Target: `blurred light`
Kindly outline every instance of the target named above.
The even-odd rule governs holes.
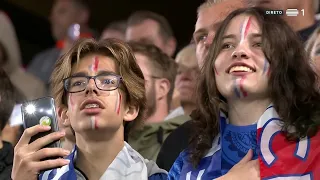
[[[45,112],[49,115],[52,115],[52,110],[48,110]]]
[[[33,114],[35,112],[36,108],[34,104],[28,104],[25,109],[25,111],[29,114]]]
[[[68,35],[71,40],[76,41],[78,38],[79,40],[80,34],[80,25],[78,24],[73,24],[69,27],[68,31]]]

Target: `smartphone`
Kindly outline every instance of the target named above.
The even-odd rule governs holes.
[[[22,119],[24,128],[26,129],[33,126],[38,125],[38,124],[51,126],[50,130],[45,132],[41,132],[35,135],[31,138],[30,143],[53,132],[59,131],[58,126],[56,115],[54,99],[51,97],[44,97],[35,100],[29,101],[22,103],[21,108]],[[50,148],[56,147],[60,147],[60,140],[55,141],[49,144],[44,147],[45,148],[49,147]]]

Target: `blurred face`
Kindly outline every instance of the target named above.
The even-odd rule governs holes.
[[[100,39],[117,38],[115,39],[123,40],[124,42],[125,38],[125,35],[119,31],[107,29],[105,30],[104,30]]]
[[[136,61],[142,72],[144,76],[145,80],[146,95],[147,105],[147,109],[146,114],[147,112],[147,118],[153,114],[156,110],[157,106],[156,105],[156,80],[154,76],[152,74],[150,69],[148,57],[147,57],[144,55],[139,53],[135,53]]]
[[[285,10],[291,8],[300,8],[302,3],[302,1],[300,0],[247,0],[248,5],[251,6],[258,6],[275,10]]]
[[[320,35],[318,35],[318,36],[311,51],[311,55],[312,63],[314,66],[317,73],[320,74]]]
[[[139,24],[133,26],[129,26],[126,31],[126,41],[130,41],[139,42],[147,44],[152,44],[156,46],[164,52],[166,52],[166,44],[161,36],[159,32],[159,27],[158,23],[152,20],[147,20],[143,21]]]
[[[107,130],[107,132],[115,132],[122,126],[123,120],[129,121],[134,119],[135,117],[128,118],[128,108],[125,103],[126,101],[124,92],[119,87],[109,91],[101,90],[99,89],[113,86],[119,81],[121,87],[121,81],[113,76],[118,73],[114,60],[108,57],[99,55],[88,55],[81,59],[79,65],[72,68],[72,77],[96,76],[96,83],[93,78],[87,82],[79,79],[75,79],[69,82],[70,87],[77,89],[80,87],[86,87],[84,91],[72,93],[69,93],[68,98],[68,108],[67,115],[72,127],[76,133],[89,132],[95,132],[98,130]],[[100,75],[99,79],[97,75]]]
[[[197,82],[197,78],[199,74],[199,70],[198,66],[192,67],[187,67],[183,65],[179,65],[176,78],[175,85],[176,89],[178,90],[180,99],[182,104],[185,103],[195,103],[195,97],[194,95]]]
[[[77,20],[77,9],[74,5],[72,1],[58,0],[56,0],[56,1],[53,6],[50,17],[51,27],[51,29],[53,36],[56,40],[60,40],[65,38],[66,37],[68,28],[74,23],[78,23]]]
[[[267,98],[267,92],[269,72],[269,63],[266,59],[261,46],[261,30],[255,17],[246,15],[239,15],[232,20],[225,31],[221,45],[221,50],[216,59],[215,64],[215,74],[217,87],[219,91],[229,102],[235,99],[256,98]]]
[[[208,52],[208,48],[209,48],[212,42],[216,32],[220,26],[221,23],[231,11],[232,11],[243,6],[242,2],[238,0],[229,0],[219,3],[215,4],[210,7],[200,10],[197,21],[195,27],[195,31],[193,35],[194,40],[196,44],[196,54],[198,62],[199,67],[202,67],[203,62]]]

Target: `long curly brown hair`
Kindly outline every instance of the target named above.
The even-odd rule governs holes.
[[[217,33],[211,46],[207,57],[202,68],[197,89],[197,108],[193,117],[193,131],[196,132],[191,138],[189,149],[191,163],[196,166],[207,151],[211,148],[213,139],[219,134],[219,112],[221,109],[221,104],[225,101],[217,89],[214,70],[214,62],[221,50],[222,44],[222,38],[226,30],[232,19],[239,15],[246,14],[256,18],[262,30],[262,48],[264,53],[270,64],[269,95],[274,105],[274,107],[283,121],[282,131],[286,132],[288,140],[296,140],[307,136],[312,137],[317,133],[320,120],[320,97],[319,90],[316,85],[318,77],[311,68],[302,43],[294,31],[278,16],[266,15],[265,10],[257,7],[238,9],[231,13],[223,22]],[[289,127],[293,127],[297,130],[294,132],[288,132]]]

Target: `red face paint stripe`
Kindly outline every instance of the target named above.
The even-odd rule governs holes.
[[[251,18],[250,16],[246,25],[244,35],[244,39],[247,35],[251,24]]]
[[[246,97],[247,96],[247,92],[243,89],[243,82],[245,78],[241,78],[240,83],[240,89],[243,95],[243,97]]]
[[[98,57],[95,57],[94,62],[93,71],[96,72],[97,72],[99,64],[99,60]]]
[[[97,129],[98,129],[98,123],[96,119],[95,118],[94,124],[94,128]]]
[[[217,75],[219,75],[218,71],[217,70],[215,66],[214,69],[214,70]]]

